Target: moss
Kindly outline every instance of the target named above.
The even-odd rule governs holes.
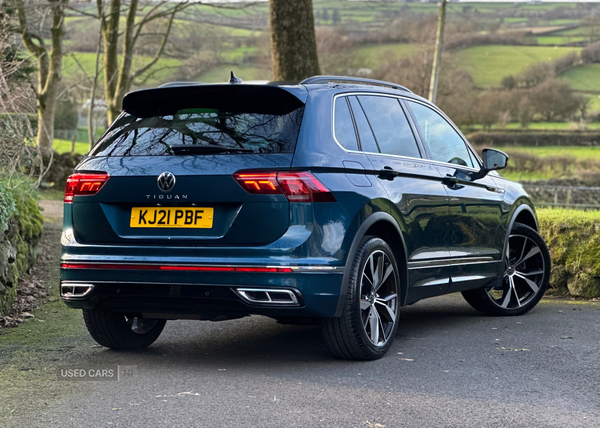
[[[10,310],[16,296],[19,279],[30,269],[35,262],[37,254],[36,248],[43,230],[43,219],[34,197],[35,193],[32,186],[26,181],[20,182],[19,186],[11,188],[0,180],[0,226],[1,230],[0,243],[3,243],[2,260],[0,260],[0,282],[4,289],[0,291],[0,315]]]
[[[36,201],[31,193],[33,192],[20,191],[16,193],[16,207],[19,217],[19,221],[22,236],[26,237],[30,240],[38,238],[41,234],[43,229],[43,219]]]
[[[549,247],[553,266],[551,280],[551,287],[560,290],[567,286],[569,293],[574,296],[589,298],[600,297],[600,264],[596,261],[600,260],[600,213],[595,211],[588,212],[575,210],[561,209],[540,209],[538,212],[540,231]]]
[[[0,181],[0,233],[4,233],[8,229],[9,221],[12,216],[16,210],[16,202],[11,191]]]

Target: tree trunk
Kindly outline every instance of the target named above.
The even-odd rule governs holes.
[[[117,90],[118,76],[118,49],[119,27],[121,8],[121,0],[111,0],[108,9],[108,14],[104,10],[103,0],[97,0],[97,5],[101,21],[101,29],[104,45],[104,55],[103,59],[104,65],[104,78],[105,96],[107,104],[108,123],[112,123],[120,111],[115,99]]]
[[[320,74],[315,37],[312,0],[270,0],[271,53],[273,68],[273,80],[278,81],[299,81],[311,76]]]
[[[176,13],[182,10],[190,4],[186,0],[167,7],[161,2],[151,5],[149,11],[140,19],[136,19],[140,10],[139,0],[130,0],[125,21],[125,28],[123,34],[122,59],[119,65],[118,52],[119,26],[121,14],[125,12],[120,0],[111,0],[106,13],[103,0],[96,0],[101,23],[101,30],[104,46],[104,64],[105,96],[107,104],[108,123],[112,123],[120,113],[122,106],[122,101],[125,94],[130,91],[133,80],[155,65],[164,51]],[[159,18],[167,18],[168,22],[160,45],[154,57],[136,71],[132,71],[133,60],[136,42],[142,33],[142,29],[145,24]]]
[[[55,106],[61,79],[61,74],[63,53],[64,23],[65,9],[68,0],[48,0],[51,16],[51,31],[50,50],[48,50],[41,35],[32,33],[28,27],[26,7],[22,0],[18,0],[16,4],[18,9],[19,29],[23,43],[29,52],[37,58],[38,68],[37,107],[38,119],[37,145],[44,156],[50,156],[53,146]]]

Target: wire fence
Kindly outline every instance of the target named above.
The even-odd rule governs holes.
[[[562,207],[589,210],[600,210],[600,187],[586,187],[564,186],[540,185],[522,185],[528,193],[536,206],[557,207]]]

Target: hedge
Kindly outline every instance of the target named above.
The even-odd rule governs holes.
[[[541,234],[545,239],[550,251],[552,263],[552,269],[550,283],[551,288],[550,293],[588,298],[600,298],[600,211],[579,211],[581,210],[547,208],[538,210],[538,217]]]
[[[507,130],[499,132],[478,132],[470,134],[468,138],[471,143],[476,146],[585,146],[600,145],[600,131],[512,131]]]
[[[10,310],[17,294],[18,280],[31,269],[37,258],[37,245],[41,237],[43,226],[43,219],[33,194],[32,187],[25,184],[15,189],[8,188],[0,179],[0,317]]]

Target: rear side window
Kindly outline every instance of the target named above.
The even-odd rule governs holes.
[[[361,106],[355,96],[349,97],[359,136],[362,149],[364,152],[379,153],[380,151],[375,140],[372,130]]]
[[[359,102],[362,106],[381,152],[382,153],[417,158],[421,157],[416,141],[406,116],[397,98],[378,96],[358,96]]]
[[[337,140],[345,149],[357,151],[358,149],[358,144],[355,130],[346,97],[340,97],[335,100],[334,126],[335,136]]]
[[[421,104],[413,102],[408,102],[420,128],[433,160],[469,167],[475,167],[474,162],[464,141],[461,137],[443,117],[433,110]]]
[[[221,105],[219,109],[208,105],[200,107],[186,108],[147,117],[138,117],[134,114],[124,113],[117,119],[98,143],[90,152],[90,156],[155,156],[185,154],[228,154],[251,153],[261,154],[278,153],[290,153],[294,151],[300,129],[304,107],[278,114],[272,111],[267,112],[253,111],[251,107],[240,111],[235,108],[235,102],[231,102],[231,108]]]

